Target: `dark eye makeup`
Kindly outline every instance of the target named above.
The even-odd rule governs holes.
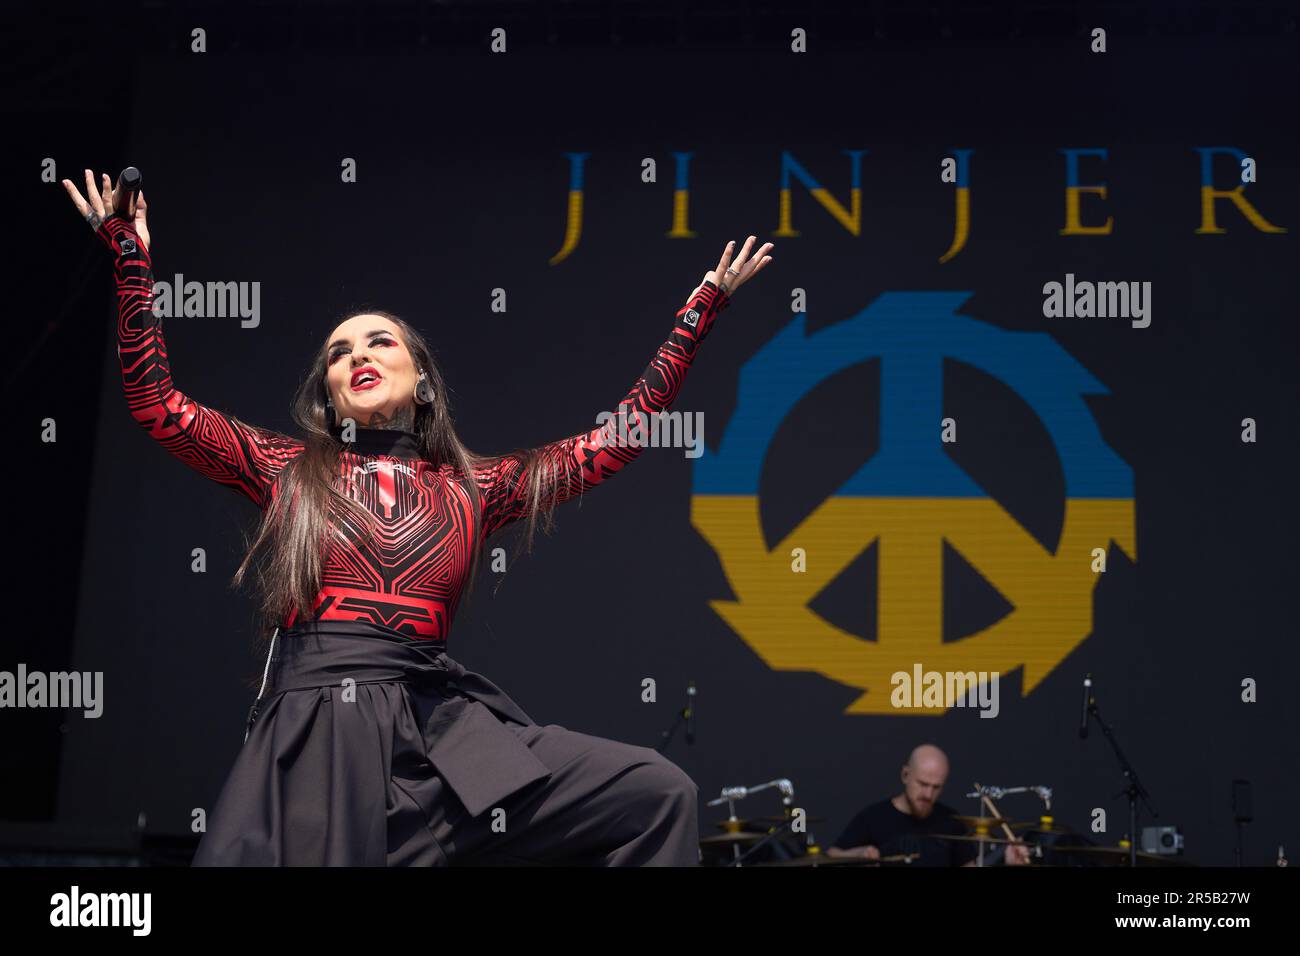
[[[370,344],[373,346],[377,345],[390,346],[395,344],[393,340],[386,336],[377,336],[371,340]],[[332,363],[342,354],[347,351],[346,347],[337,347],[330,352],[327,362]]]

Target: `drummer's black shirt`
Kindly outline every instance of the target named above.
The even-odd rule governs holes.
[[[833,846],[844,849],[867,845],[877,846],[882,856],[906,853],[920,853],[920,858],[912,861],[911,866],[957,866],[976,858],[976,844],[942,840],[927,836],[936,833],[958,835],[966,833],[966,828],[954,818],[955,810],[944,803],[936,803],[930,815],[924,819],[918,819],[897,809],[889,798],[866,807],[855,816]]]

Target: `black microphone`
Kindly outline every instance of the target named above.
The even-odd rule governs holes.
[[[130,218],[131,203],[136,199],[142,186],[142,174],[135,166],[128,166],[118,176],[116,208],[115,212],[123,218]]]
[[[1090,674],[1086,674],[1083,685],[1083,700],[1081,720],[1079,731],[1080,738],[1086,738],[1088,734],[1088,725],[1089,707],[1091,700],[1091,689],[1092,683]]]
[[[696,691],[695,683],[692,681],[688,683],[688,702],[686,710],[686,721],[685,738],[688,744],[693,744],[695,740],[694,722],[695,716],[695,709],[694,700],[697,692]]]

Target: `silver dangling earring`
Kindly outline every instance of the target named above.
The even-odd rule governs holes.
[[[428,405],[432,403],[434,399],[434,392],[425,372],[422,369],[414,391],[414,400],[417,405]]]
[[[331,400],[327,397],[325,404],[326,423],[327,427],[336,427],[337,424],[335,408]]]

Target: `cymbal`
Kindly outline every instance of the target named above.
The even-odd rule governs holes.
[[[742,832],[746,827],[757,824],[757,819],[753,818],[736,818],[714,822],[714,826],[727,832]]]
[[[739,832],[749,827],[760,827],[765,831],[771,829],[773,824],[783,825],[788,822],[790,818],[784,816],[775,815],[750,818],[740,818],[717,821],[712,825],[727,832]],[[808,822],[823,822],[824,818],[816,816],[809,816],[802,819]]]
[[[781,824],[787,823],[790,819],[790,816],[778,815],[757,817],[756,820]],[[825,818],[818,816],[805,816],[803,819],[808,822],[824,822]]]
[[[952,818],[973,829],[986,828],[994,828],[1004,824],[1012,828],[1030,826],[1031,824],[1020,822],[1014,822],[1005,818],[955,815]]]
[[[808,866],[868,866],[886,863],[911,863],[920,854],[898,854],[883,856],[878,860],[850,857],[830,857],[819,853],[806,855],[787,860],[773,861],[753,865],[760,866],[783,866],[787,867]]]
[[[1025,845],[1023,841],[1014,841],[999,837],[970,835],[970,834],[957,835],[937,834],[919,834],[918,837],[931,838],[948,841],[965,842],[982,842],[986,844],[1014,844]]]
[[[1046,851],[1064,854],[1078,854],[1108,856],[1116,858],[1128,858],[1130,854],[1129,848],[1116,846],[1085,846],[1081,847],[1053,846]],[[1154,862],[1174,862],[1177,858],[1170,855],[1154,854],[1139,850],[1136,854],[1137,858]]]
[[[1030,821],[1010,823],[1009,826],[1014,830],[1027,830],[1044,833],[1073,833],[1074,831],[1069,827],[1062,824],[1058,824],[1050,820],[1046,823],[1039,821]]]
[[[756,842],[764,838],[769,834],[746,832],[737,832],[733,833],[723,833],[699,839],[701,846],[724,845],[730,845]]]

